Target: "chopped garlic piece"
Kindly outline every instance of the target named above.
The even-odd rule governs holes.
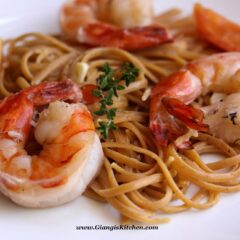
[[[76,64],[76,68],[75,73],[76,71],[76,77],[75,81],[78,83],[80,83],[84,82],[84,80],[87,74],[89,69],[89,65],[88,64],[83,62],[80,62]]]
[[[151,93],[151,88],[147,88],[144,92],[141,99],[143,101],[145,101],[150,97]]]

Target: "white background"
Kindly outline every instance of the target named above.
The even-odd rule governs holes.
[[[109,225],[119,224],[118,214],[108,205],[103,205],[83,197],[81,197],[70,203],[60,207],[48,209],[27,209],[17,206],[4,197],[0,195],[0,239],[12,240],[10,239],[25,240],[32,239],[36,240],[53,239],[67,239],[71,240],[78,239],[101,239],[105,240],[110,239],[118,240],[123,239],[127,240],[130,239],[153,239],[166,240],[170,239],[199,240],[240,240],[240,192],[222,197],[219,203],[213,208],[199,212],[194,210],[170,216],[171,220],[169,224],[160,225],[159,230],[149,231],[75,231],[75,225],[94,225],[96,224]],[[32,31],[54,32],[58,32],[58,12],[63,0],[0,0],[0,37],[4,37],[15,36],[21,33]],[[240,1],[236,0],[201,0],[205,5],[213,8],[240,23]],[[157,12],[164,11],[170,7],[177,6],[182,8],[187,12],[191,12],[193,0],[189,0],[155,0]]]

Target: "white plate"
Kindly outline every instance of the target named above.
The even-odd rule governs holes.
[[[32,239],[36,240],[49,239],[67,239],[71,240],[78,239],[112,239],[116,240],[121,239],[162,239],[166,240],[170,239],[199,240],[240,240],[240,193],[223,196],[218,204],[212,208],[204,211],[190,211],[178,214],[170,215],[171,221],[169,224],[160,225],[158,230],[148,231],[79,231],[74,230],[76,225],[118,225],[118,214],[110,207],[90,200],[84,197],[80,197],[74,201],[70,203],[60,207],[48,209],[27,209],[17,206],[4,197],[0,195],[0,231],[1,239],[12,240],[10,239],[25,240]],[[31,31],[58,32],[58,10],[64,0],[0,0],[0,37],[8,37]],[[240,17],[239,13],[240,5],[240,0],[201,0],[205,5],[211,7],[236,21],[240,22]],[[190,0],[171,0],[165,1],[155,0],[157,12],[162,11],[174,6],[181,7],[186,11],[190,11],[194,1]]]

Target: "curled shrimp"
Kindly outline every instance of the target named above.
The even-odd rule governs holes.
[[[148,25],[150,26],[145,26],[146,24],[150,24],[153,18],[152,1],[138,0],[126,0],[122,1],[114,0],[110,1],[106,0],[73,0],[66,3],[61,9],[60,22],[61,27],[64,37],[76,42],[85,43],[95,46],[108,46],[122,48],[130,50],[134,50],[158,45],[171,41],[172,39],[165,28],[158,26]]]
[[[211,134],[216,137],[220,138],[226,142],[232,144],[240,144],[240,104],[239,106],[240,98],[240,93],[234,93],[227,95],[221,94],[221,97],[210,105],[202,108],[205,114],[204,122],[209,126]],[[214,93],[212,97],[213,99]]]
[[[200,94],[205,95],[210,92],[219,92],[229,94],[237,92],[240,92],[240,53],[236,52],[225,53],[217,54],[200,59],[188,64],[185,68],[171,75],[164,80],[153,87],[151,95],[150,110],[150,128],[155,138],[159,145],[165,146],[174,141],[180,136],[186,133],[188,129],[187,127],[200,131],[207,132],[209,129],[208,125],[204,122],[204,115],[202,111],[187,105],[194,101]],[[187,142],[182,144],[186,147],[191,143]]]
[[[45,207],[59,205],[72,200],[81,194],[97,172],[102,162],[103,153],[99,139],[95,131],[94,124],[91,116],[84,104],[78,103],[68,103],[59,100],[77,101],[81,100],[82,96],[81,92],[77,86],[69,81],[64,81],[60,82],[47,82],[24,90],[16,94],[5,98],[0,104],[0,191],[16,203],[28,207]],[[39,154],[30,155],[26,150],[26,146],[28,141],[33,122],[34,108],[45,105],[49,103],[49,107],[42,111],[35,127],[34,135],[36,140],[41,146]]]
[[[200,36],[201,37],[216,46],[224,50],[229,51],[240,51],[240,26],[230,21],[224,17],[213,11],[209,9],[205,8],[199,4],[196,4],[194,14],[195,16],[197,29]]]

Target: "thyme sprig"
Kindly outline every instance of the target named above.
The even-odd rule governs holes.
[[[108,139],[110,130],[116,130],[117,128],[114,122],[114,118],[116,115],[117,108],[110,108],[113,104],[113,96],[118,97],[118,91],[124,90],[128,86],[135,81],[139,74],[139,70],[130,63],[125,61],[118,69],[112,69],[108,63],[106,63],[98,69],[102,72],[97,80],[97,88],[92,91],[92,94],[100,99],[100,109],[94,112],[95,115],[100,116],[106,115],[108,121],[99,121],[99,125],[98,129],[104,139]]]

